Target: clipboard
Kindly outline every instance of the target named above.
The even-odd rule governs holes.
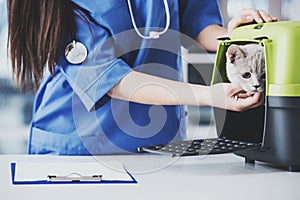
[[[11,179],[13,185],[26,185],[57,184],[136,184],[137,182],[135,178],[124,168],[120,170],[116,170],[112,168],[106,167],[110,165],[105,166],[98,163],[35,163],[18,163],[14,162],[10,164],[11,170]],[[75,171],[71,171],[63,175],[59,174],[55,174],[55,169],[53,173],[53,166],[54,168],[59,165],[64,167],[64,171],[68,171],[68,167],[73,170],[79,165],[79,168],[83,169],[83,168],[87,169],[92,167],[94,170],[92,174],[81,174],[81,173]],[[40,167],[46,167],[42,170],[50,169],[52,166],[52,171],[39,177],[34,175],[35,168],[39,168]],[[25,177],[21,177],[21,173],[26,174]],[[30,172],[29,167],[33,166],[33,168]],[[25,169],[21,168],[22,166],[26,166]],[[95,172],[95,167],[97,164],[97,169]],[[30,176],[32,173],[32,179]],[[90,173],[91,170],[88,170]]]

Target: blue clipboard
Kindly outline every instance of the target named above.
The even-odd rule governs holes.
[[[136,184],[137,182],[135,178],[127,171],[126,171],[129,176],[130,176],[131,180],[104,180],[94,181],[96,180],[91,181],[85,180],[67,181],[58,181],[52,182],[48,180],[43,180],[25,181],[21,181],[15,180],[16,164],[17,163],[11,163],[11,172],[12,184],[15,185],[31,185],[50,184]]]

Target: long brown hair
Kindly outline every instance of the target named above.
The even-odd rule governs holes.
[[[45,66],[47,66],[49,71],[54,75],[54,68],[55,64],[62,55],[63,52],[56,52],[60,43],[65,43],[70,34],[76,30],[74,15],[74,11],[70,0],[8,0],[8,20],[9,24],[8,33],[8,46],[12,63],[12,67],[13,77],[18,87],[22,90],[25,88],[37,90],[38,85],[44,74]]]

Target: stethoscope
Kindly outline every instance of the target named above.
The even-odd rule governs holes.
[[[68,62],[72,64],[79,64],[85,61],[87,57],[87,49],[84,44],[74,39],[71,43],[66,46],[65,51],[65,57]],[[127,2],[131,19],[132,24],[137,35],[143,39],[159,39],[161,35],[165,34],[168,30],[170,25],[170,15],[169,6],[167,0],[163,0],[166,14],[166,23],[165,28],[161,31],[160,32],[156,31],[151,31],[150,30],[149,35],[143,35],[138,29],[135,21],[133,12],[131,4],[131,0],[127,0]]]

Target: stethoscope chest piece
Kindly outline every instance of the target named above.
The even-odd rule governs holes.
[[[65,56],[67,61],[72,64],[79,64],[85,61],[87,57],[87,49],[84,44],[83,44],[74,40],[73,42],[66,46],[65,51]]]

